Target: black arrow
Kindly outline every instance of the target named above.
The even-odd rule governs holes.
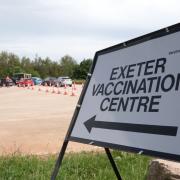
[[[90,134],[92,129],[93,128],[97,128],[113,130],[127,131],[134,132],[143,133],[152,134],[163,135],[172,136],[176,136],[177,134],[178,127],[174,126],[168,126],[152,125],[140,124],[122,123],[114,122],[98,121],[94,120],[96,119],[96,115],[92,117],[85,122],[84,123],[84,124]]]

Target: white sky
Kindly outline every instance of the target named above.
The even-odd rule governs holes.
[[[180,0],[100,0],[0,0],[0,51],[6,51],[15,53],[20,56],[27,56],[34,59],[36,53],[37,55],[43,57],[49,57],[54,60],[58,60],[64,55],[68,54],[75,58],[79,62],[86,58],[93,58],[96,51],[122,42],[159,29],[168,26],[178,23],[180,18]]]

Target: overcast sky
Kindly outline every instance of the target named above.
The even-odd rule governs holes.
[[[43,57],[49,57],[56,61],[66,54],[70,55],[73,57],[79,62],[86,58],[93,58],[96,51],[122,42],[159,29],[179,22],[180,18],[180,0],[0,0],[0,51],[6,51],[15,53],[20,56],[25,56],[33,58],[37,55]]]

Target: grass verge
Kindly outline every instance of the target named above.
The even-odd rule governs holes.
[[[72,153],[66,154],[62,165],[60,173],[58,175],[57,179],[68,180],[116,180],[114,173],[108,160],[106,154],[98,152],[83,152],[81,153]],[[57,157],[53,155],[50,155],[46,157],[41,157],[32,155],[30,156],[24,156],[16,154],[15,155],[5,156],[0,156],[0,179],[5,180],[44,180],[49,179]],[[113,156],[118,167],[124,180],[146,180],[147,169],[150,159],[149,157],[127,153],[121,152],[113,151]]]
[[[84,84],[86,80],[76,80],[78,79],[72,81],[75,82],[77,84]]]

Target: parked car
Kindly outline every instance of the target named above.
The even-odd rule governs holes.
[[[31,79],[27,79],[21,78],[20,80],[16,82],[17,86],[20,86],[18,87],[23,86],[33,86],[34,84],[33,80]]]
[[[71,87],[72,85],[72,79],[67,76],[61,76],[63,77],[58,77],[57,82],[58,80],[59,86],[65,86],[66,85]]]
[[[32,77],[32,79],[35,85],[38,85],[42,83],[42,79],[38,77]]]
[[[16,85],[17,83],[17,82],[23,79],[31,79],[31,74],[23,73],[16,73],[14,74],[13,75],[12,80],[13,80]]]
[[[1,88],[3,86],[10,87],[8,86],[13,86],[14,85],[14,81],[13,83],[12,79],[8,78],[4,78],[0,80],[0,84]]]
[[[0,81],[0,87],[6,86],[6,82],[4,78],[1,78]]]
[[[46,77],[42,83],[43,86],[47,85],[48,86],[57,86],[58,84],[57,83],[57,79],[54,77],[47,77],[47,79]]]

